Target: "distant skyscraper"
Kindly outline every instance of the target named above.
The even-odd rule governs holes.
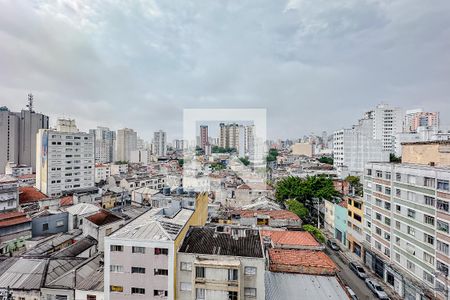
[[[208,126],[204,125],[201,125],[200,128],[200,146],[204,151],[209,143],[208,136]]]
[[[166,142],[167,144],[166,138],[166,134],[164,131],[160,130],[156,132],[154,132],[153,147],[154,154],[159,157],[163,157],[166,156],[166,146],[167,148]]]
[[[36,113],[33,109],[33,98],[31,94],[28,97],[28,101],[29,99],[28,110],[23,110],[20,112],[10,112],[6,107],[0,108],[0,173],[4,173],[4,168],[7,162],[14,162],[14,163],[27,165],[32,167],[33,171],[36,169],[36,135],[39,129],[49,129],[49,117],[42,114]]]
[[[238,148],[239,140],[239,129],[240,125],[233,123],[230,124],[220,123],[220,129],[219,146],[223,148],[233,148],[237,149]]]
[[[437,130],[439,127],[439,112],[425,112],[421,109],[416,109],[414,110],[410,110],[406,111],[404,122],[404,132],[417,132],[418,127],[435,127]]]
[[[119,129],[117,132],[117,139],[116,143],[117,147],[116,154],[116,159],[119,161],[129,161],[131,157],[131,155],[130,157],[131,151],[137,150],[137,134],[133,129],[125,128],[123,129]]]
[[[91,129],[89,132],[94,134],[95,138],[95,161],[99,163],[106,163],[114,161],[114,154],[116,142],[116,135],[115,131],[111,131],[108,127],[99,127],[99,126],[95,129]]]
[[[94,164],[94,135],[78,131],[74,120],[58,120],[58,124],[57,128],[62,128],[66,131],[61,131],[49,129],[40,129],[37,136],[36,161],[36,187],[42,192],[50,197],[59,196],[65,193],[69,193],[94,187],[95,173]]]

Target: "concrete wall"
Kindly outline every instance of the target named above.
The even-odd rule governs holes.
[[[426,164],[430,164],[432,161],[437,166],[446,166],[450,165],[450,143],[446,142],[436,142],[434,143],[426,143],[406,144],[402,145],[402,163]]]
[[[33,237],[50,234],[60,233],[68,231],[68,212],[64,212],[60,213],[46,216],[37,217],[32,219],[32,235]],[[44,230],[43,227],[44,224],[48,224],[48,230]]]

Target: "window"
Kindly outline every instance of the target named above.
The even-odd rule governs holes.
[[[141,295],[145,294],[145,290],[144,288],[132,287],[131,290],[131,294],[143,294]]]
[[[391,172],[386,172],[385,175],[385,179],[390,180],[391,178]]]
[[[384,254],[389,257],[390,257],[390,249],[389,248],[385,248],[384,250]]]
[[[400,263],[400,254],[399,253],[395,253],[395,260]]]
[[[228,272],[228,280],[238,280],[238,269],[229,269]]]
[[[401,241],[400,237],[397,237],[396,235],[395,240],[396,245],[400,246],[401,242]]]
[[[55,300],[67,300],[68,296],[64,295],[55,295]]]
[[[396,181],[401,181],[402,177],[401,173],[396,173]]]
[[[168,276],[168,270],[166,269],[154,269],[154,275],[157,276]]]
[[[189,282],[180,282],[180,290],[183,291],[192,291],[192,284]]]
[[[228,294],[228,300],[238,300],[238,292],[233,291],[229,291]]]
[[[407,226],[407,233],[412,236],[415,236],[415,232],[414,228],[413,228],[409,226]]]
[[[382,192],[382,186],[377,184],[376,187],[376,191],[378,192]]]
[[[387,217],[386,216],[384,221],[386,225],[390,226],[391,224],[391,219]]]
[[[414,210],[410,209],[408,209],[407,215],[409,216],[407,217],[414,218],[415,218],[416,212]]]
[[[381,243],[380,243],[377,241],[375,241],[375,246],[377,250],[381,250]]]
[[[381,178],[382,178],[382,171],[378,170],[376,170],[376,177]]]
[[[400,199],[401,195],[401,190],[400,189],[396,189],[396,197],[399,197]]]
[[[255,267],[250,267],[248,266],[244,268],[244,275],[252,275],[250,276],[256,275],[257,271],[257,268]]]
[[[167,290],[154,290],[153,293],[154,296],[165,297],[167,297],[168,293]],[[197,299],[201,299],[200,298],[197,298]],[[205,298],[201,298],[202,299],[203,299]]]
[[[157,255],[168,255],[168,249],[164,248],[155,248],[154,250],[154,254]]]
[[[375,202],[376,206],[382,207],[382,201],[379,199],[375,199]]]
[[[434,178],[426,177],[424,177],[424,186],[429,187],[433,187],[434,189]]]
[[[381,214],[377,213],[376,212],[376,216],[375,214],[377,220],[381,221],[382,219],[382,218]]]
[[[384,238],[388,241],[390,241],[390,234],[386,232],[384,234]]]
[[[423,279],[430,283],[434,283],[434,279],[432,275],[425,271],[423,271]]]
[[[244,296],[247,297],[256,297],[256,288],[245,288],[244,291]]]
[[[143,247],[133,246],[132,249],[132,253],[136,253],[145,254],[145,247]]]
[[[449,189],[449,180],[444,180],[438,179],[437,182],[437,189],[441,190],[445,190],[448,191]]]
[[[196,278],[204,278],[205,276],[205,268],[203,267],[196,267]]]
[[[376,234],[380,236],[382,235],[382,230],[378,227],[376,227]]]
[[[131,273],[145,274],[145,268],[141,267],[131,267]]]
[[[181,262],[180,265],[180,270],[185,271],[191,271],[192,269],[192,264],[188,262]]]
[[[415,271],[415,264],[408,260],[407,261],[407,269],[413,272]]]
[[[396,229],[400,230],[401,228],[401,223],[399,221],[395,221],[395,225]]]
[[[372,169],[367,169],[367,174],[368,176],[372,176]]]
[[[435,198],[433,197],[428,196],[424,196],[424,203],[429,206],[433,206],[434,208],[435,204]]]
[[[204,300],[205,298],[205,289],[199,288],[197,288],[196,291],[196,300]]]
[[[385,189],[385,194],[387,195],[391,195],[391,188],[387,187]]]
[[[111,245],[110,247],[110,251],[113,252],[123,252],[123,246],[121,245]]]
[[[361,222],[362,220],[361,216],[355,213],[354,212],[353,217],[356,221]]]
[[[96,295],[87,295],[86,298],[86,300],[96,300],[96,298],[97,300]]]
[[[424,241],[429,244],[434,245],[434,237],[425,233],[424,234]]]
[[[434,217],[428,215],[424,215],[424,222],[427,224],[435,226],[434,225]]]
[[[113,292],[123,292],[123,287],[121,286],[111,285],[110,287],[110,291]]]
[[[391,204],[389,202],[385,202],[384,205],[384,207],[385,209],[390,211],[391,209]]]
[[[426,252],[423,252],[423,257],[424,261],[432,265],[434,265],[434,257]]]
[[[449,223],[439,220],[437,222],[437,229],[440,231],[442,231],[446,233],[449,233]]]
[[[44,231],[48,231],[49,229],[49,224],[47,223],[43,223],[42,226],[42,230]]]
[[[400,213],[401,211],[401,206],[400,205],[396,205],[396,211]]]
[[[450,248],[449,244],[446,243],[439,240],[437,240],[437,250],[447,255],[449,255],[450,253],[449,248]]]
[[[443,200],[438,199],[436,203],[437,204],[436,206],[438,210],[443,210],[441,211],[449,212],[449,202],[447,202]]]
[[[410,184],[416,184],[416,176],[412,175],[407,175],[407,182]]]
[[[110,265],[110,271],[113,272],[123,272],[123,266],[121,265]]]
[[[449,266],[446,264],[442,262],[438,261],[437,262],[436,266],[438,271],[442,272],[445,277],[448,277],[449,273]]]

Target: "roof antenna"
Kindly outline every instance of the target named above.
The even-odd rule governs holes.
[[[34,114],[33,105],[33,94],[29,93],[28,96],[28,104],[26,106],[32,114],[33,112]]]

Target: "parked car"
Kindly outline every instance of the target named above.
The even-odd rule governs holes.
[[[340,248],[336,242],[332,240],[328,240],[327,243],[330,248],[335,251],[341,250],[340,249]]]
[[[377,281],[371,278],[367,278],[365,281],[365,282],[368,287],[379,299],[383,299],[385,300],[390,299]]]
[[[358,300],[358,299],[354,291],[348,286],[346,286],[347,291],[350,296],[350,299],[354,300]]]
[[[359,277],[363,279],[367,278],[367,274],[362,266],[354,262],[350,262],[349,264],[349,268]]]

